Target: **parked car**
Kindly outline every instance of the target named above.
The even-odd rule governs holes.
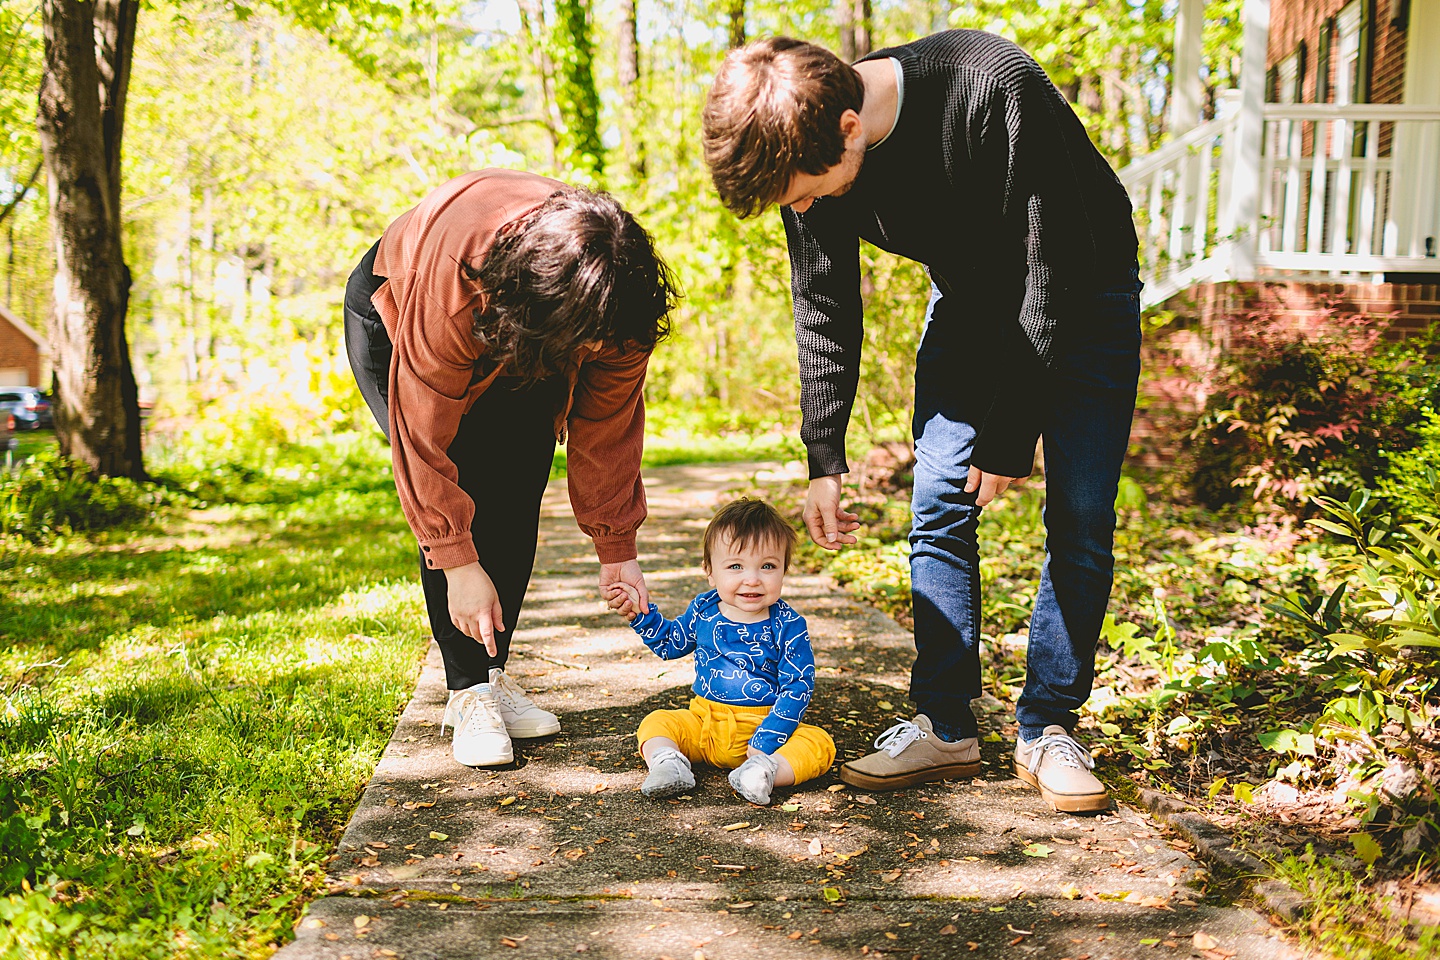
[[[33,430],[53,427],[52,407],[48,398],[39,388],[26,386],[12,387],[0,387],[0,411],[7,410],[15,416],[15,429]]]

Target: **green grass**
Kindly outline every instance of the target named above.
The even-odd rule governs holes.
[[[737,434],[715,437],[678,432],[646,437],[642,461],[643,467],[711,464],[753,461],[789,461],[805,458],[804,446],[794,437],[777,433],[769,433],[756,436]],[[557,446],[551,473],[552,478],[566,476],[566,449]]]
[[[55,448],[56,444],[55,434],[51,429],[32,431],[21,431],[14,434],[18,446],[12,455],[15,460],[26,458]]]
[[[387,452],[371,441],[353,440],[287,452],[258,474],[219,471],[237,503],[164,513],[157,527],[84,539],[69,537],[46,549],[11,543],[0,556],[0,956],[81,957],[262,956],[287,939],[302,904],[323,883],[323,864],[351,811],[413,686],[426,634],[413,543],[389,484]],[[178,484],[196,486],[193,469]]]

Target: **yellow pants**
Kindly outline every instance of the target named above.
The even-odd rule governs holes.
[[[769,715],[771,708],[766,706],[738,706],[719,703],[697,696],[691,699],[688,710],[656,710],[645,717],[636,734],[641,747],[649,739],[663,737],[673,740],[688,759],[728,769],[736,768],[745,761],[750,739],[761,722]],[[813,779],[825,773],[833,763],[836,753],[834,741],[828,733],[817,726],[801,723],[789,740],[774,752],[790,764],[797,783]]]

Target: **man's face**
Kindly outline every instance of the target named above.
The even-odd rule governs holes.
[[[858,117],[850,110],[842,118],[842,125],[849,126],[844,121],[851,116],[855,117],[852,129],[847,129],[846,148],[840,162],[819,175],[799,174],[793,178],[789,187],[779,201],[780,206],[787,206],[798,213],[804,213],[819,197],[843,195],[853,186],[861,171],[866,151],[865,139],[859,125]]]

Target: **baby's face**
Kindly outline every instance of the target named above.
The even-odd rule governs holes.
[[[715,545],[707,578],[711,586],[717,590],[721,602],[748,616],[758,619],[768,616],[769,607],[781,598],[784,576],[784,547],[774,543],[763,542],[741,549],[722,534]]]

